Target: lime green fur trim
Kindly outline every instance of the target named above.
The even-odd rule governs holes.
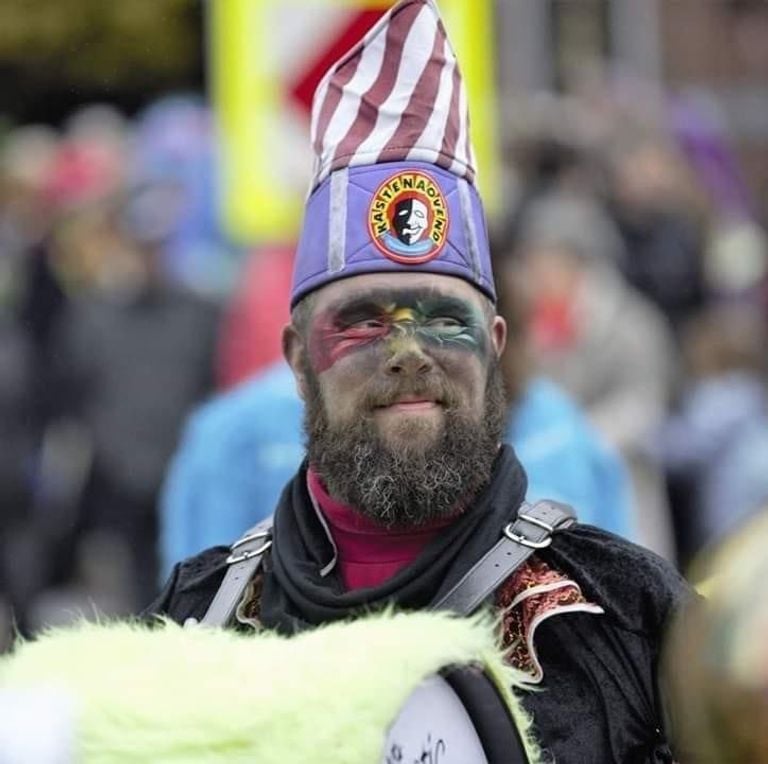
[[[199,628],[185,629],[167,621],[156,628],[131,623],[89,624],[53,631],[33,642],[20,643],[13,653],[0,659],[0,688],[58,687],[75,697],[79,711],[77,720],[78,760],[86,764],[113,762],[213,762],[355,764],[380,762],[385,731],[420,680],[450,664],[483,663],[501,690],[522,729],[528,729],[528,721],[510,690],[518,682],[514,671],[504,664],[497,645],[495,625],[487,618],[464,619],[436,613],[386,614],[330,625],[291,638]]]

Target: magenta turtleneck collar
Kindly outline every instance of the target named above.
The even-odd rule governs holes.
[[[443,529],[455,521],[455,515],[417,528],[385,527],[364,516],[355,509],[332,498],[316,472],[310,467],[307,473],[307,483],[311,495],[326,521],[337,550],[338,565],[342,581],[347,590],[379,586],[417,558],[430,541]]]

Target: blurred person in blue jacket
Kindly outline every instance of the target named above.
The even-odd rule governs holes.
[[[702,548],[718,542],[768,501],[768,392],[765,350],[768,341],[765,324],[759,310],[747,304],[726,304],[701,312],[688,323],[683,334],[683,349],[688,371],[687,383],[676,408],[661,430],[658,447],[665,468],[671,476],[686,485],[691,495],[681,522],[686,559]]]
[[[227,544],[273,510],[284,487],[301,462],[305,452],[302,433],[303,405],[296,392],[289,365],[281,361],[230,391],[220,394],[199,408],[189,419],[165,482],[160,505],[162,574],[167,575],[173,563],[212,545]],[[531,372],[523,328],[525,317],[515,297],[504,294],[511,287],[499,284],[499,305],[507,320],[509,336],[502,363],[510,404],[505,440],[514,446],[528,476],[528,501],[549,498],[569,503],[576,508],[581,521],[633,538],[630,480],[618,455],[605,444],[574,401],[554,383]]]
[[[593,427],[625,458],[632,484],[632,504],[639,542],[669,560],[675,558],[674,535],[662,469],[651,447],[656,431],[666,418],[671,391],[677,370],[671,333],[664,315],[624,279],[616,264],[622,252],[621,238],[598,197],[571,189],[549,193],[532,200],[520,215],[506,266],[496,267],[496,279],[513,282],[524,295],[529,314],[526,323],[532,355],[538,367],[578,401]]]

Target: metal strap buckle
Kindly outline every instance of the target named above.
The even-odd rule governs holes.
[[[517,519],[522,519],[551,533],[555,532],[555,527],[550,525],[543,521],[538,518],[531,515],[519,512],[517,515]]]
[[[252,558],[263,554],[272,545],[271,532],[269,529],[244,536],[231,545],[230,550],[232,553],[226,558],[225,563],[229,565],[245,561]],[[267,540],[256,549],[243,551],[239,554],[234,554],[235,550],[251,542],[263,538]]]
[[[503,532],[506,537],[515,542],[532,549],[540,549],[548,547],[551,543],[551,534],[541,541],[535,541],[512,531],[513,524],[509,523],[505,527]]]

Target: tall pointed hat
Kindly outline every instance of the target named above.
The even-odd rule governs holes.
[[[310,292],[332,281],[364,273],[406,271],[455,275],[470,282],[490,298],[495,299],[484,213],[476,187],[466,94],[459,69],[434,0],[401,0],[325,75],[314,95],[311,130],[315,169],[297,253],[292,292],[292,306]]]

